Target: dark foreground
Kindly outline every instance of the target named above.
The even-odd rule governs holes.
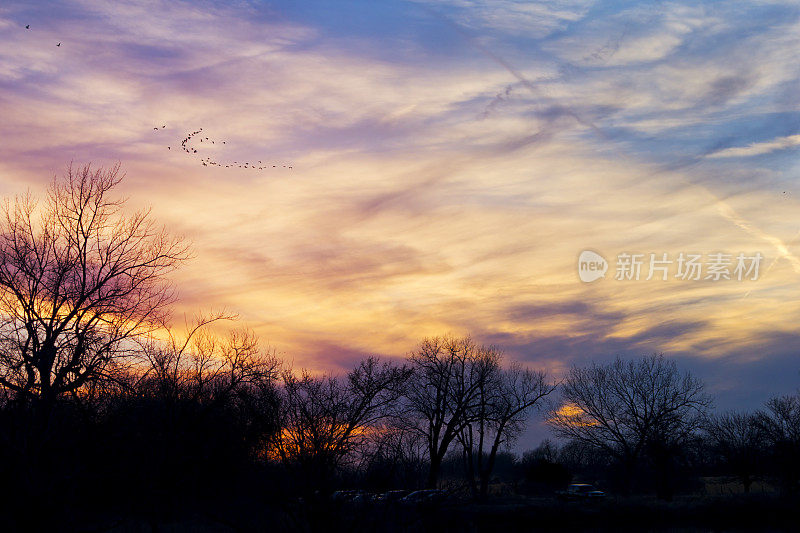
[[[797,531],[800,523],[800,498],[752,495],[693,498],[684,498],[668,503],[646,498],[610,498],[601,502],[557,502],[550,498],[501,500],[485,504],[465,502],[448,502],[433,506],[422,506],[355,504],[340,504],[327,501],[256,506],[252,502],[215,506],[183,511],[172,516],[164,516],[90,517],[77,517],[68,529],[84,531],[139,532],[228,531],[343,531],[408,532],[425,531],[438,532],[567,531],[668,531],[672,532],[729,531]]]

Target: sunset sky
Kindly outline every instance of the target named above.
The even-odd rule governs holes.
[[[720,408],[755,408],[772,395],[794,392],[800,383],[800,157],[800,5],[796,2],[596,2],[580,0],[531,2],[504,0],[214,2],[77,0],[60,2],[3,2],[0,6],[0,195],[42,189],[72,161],[107,166],[119,161],[128,176],[121,189],[131,209],[152,206],[155,219],[194,242],[195,257],[174,277],[181,297],[176,314],[226,308],[295,366],[337,372],[367,354],[401,357],[426,336],[451,333],[498,345],[509,357],[560,376],[569,365],[662,352],[705,379]],[[680,280],[672,267],[668,280],[644,280],[650,252],[675,259],[682,253],[764,255],[758,280]],[[588,284],[578,279],[577,258],[583,250],[597,251],[611,263],[605,278]],[[642,280],[615,281],[615,263],[620,253],[646,253]],[[182,152],[180,140],[201,127],[208,142],[194,144],[198,154]],[[264,162],[265,170],[237,167],[242,162]],[[206,158],[236,166],[202,166]]]

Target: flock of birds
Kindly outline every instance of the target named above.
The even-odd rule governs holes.
[[[293,169],[291,165],[282,164],[282,165],[266,163],[260,160],[256,163],[250,162],[242,162],[236,161],[224,163],[208,157],[203,157],[199,160],[202,166],[216,166],[222,168],[240,168],[260,170],[266,170],[272,168],[279,168]],[[186,153],[190,155],[198,154],[198,150],[192,143],[197,141],[195,138],[203,132],[203,127],[191,132],[184,137],[180,144],[181,149]],[[217,144],[217,141],[208,137],[198,137],[200,143],[206,142],[208,145],[213,144]],[[167,127],[163,124],[160,128],[157,126],[152,129],[156,132]],[[223,140],[219,143],[224,145],[228,143]],[[171,146],[167,146],[168,150],[171,150]]]
[[[260,160],[256,163],[250,162],[242,162],[236,161],[224,163],[213,159],[210,157],[202,157],[199,162],[204,166],[217,166],[223,168],[244,168],[249,169],[264,170],[272,168],[279,168],[293,169],[292,166],[284,164],[279,165],[275,164],[265,163]],[[197,148],[191,145],[192,141],[202,132],[202,127],[198,130],[190,133],[180,142],[181,149],[186,153],[190,155],[198,154]],[[207,137],[200,137],[199,142],[206,142],[209,144],[216,144],[216,141]],[[166,124],[159,127],[154,127],[155,132],[166,128]],[[25,24],[25,30],[31,30],[30,24]],[[58,42],[55,47],[61,47],[62,42]],[[225,145],[227,141],[222,141],[219,143]],[[167,146],[168,150],[171,150],[171,146]]]

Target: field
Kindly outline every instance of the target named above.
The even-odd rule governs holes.
[[[655,532],[796,531],[800,518],[800,501],[796,498],[785,498],[774,495],[753,494],[717,496],[682,496],[671,502],[662,502],[650,497],[610,497],[603,501],[590,504],[579,502],[559,502],[552,498],[501,498],[486,504],[477,504],[467,501],[454,501],[431,507],[411,507],[400,505],[336,504],[326,501],[314,503],[260,506],[253,502],[243,502],[238,506],[198,509],[168,520],[152,521],[134,517],[87,525],[87,529],[124,533],[156,531],[162,532],[293,531],[443,532],[566,531],[606,532],[621,531],[651,531]]]

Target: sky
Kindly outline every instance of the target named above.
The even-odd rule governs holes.
[[[560,378],[570,366],[661,352],[706,381],[719,409],[754,409],[773,395],[793,393],[800,384],[800,188],[798,184],[800,133],[800,5],[792,1],[636,2],[491,0],[204,2],[166,0],[15,2],[0,3],[0,195],[41,190],[71,162],[107,166],[120,162],[127,176],[120,188],[131,210],[150,207],[154,218],[193,243],[194,257],[173,277],[180,294],[175,316],[225,308],[293,365],[319,372],[342,372],[367,354],[400,359],[425,337],[450,333],[500,347],[508,358]],[[578,257],[589,250],[606,260],[606,276],[588,283],[579,278]],[[702,274],[698,280],[676,276],[680,254],[700,256]],[[746,260],[760,254],[759,270],[736,280],[735,269],[740,252]],[[643,254],[640,279],[626,279],[623,254]],[[733,279],[707,279],[718,253],[730,260],[715,263]],[[671,262],[648,281],[651,254]],[[181,140],[201,128],[186,153]]]

